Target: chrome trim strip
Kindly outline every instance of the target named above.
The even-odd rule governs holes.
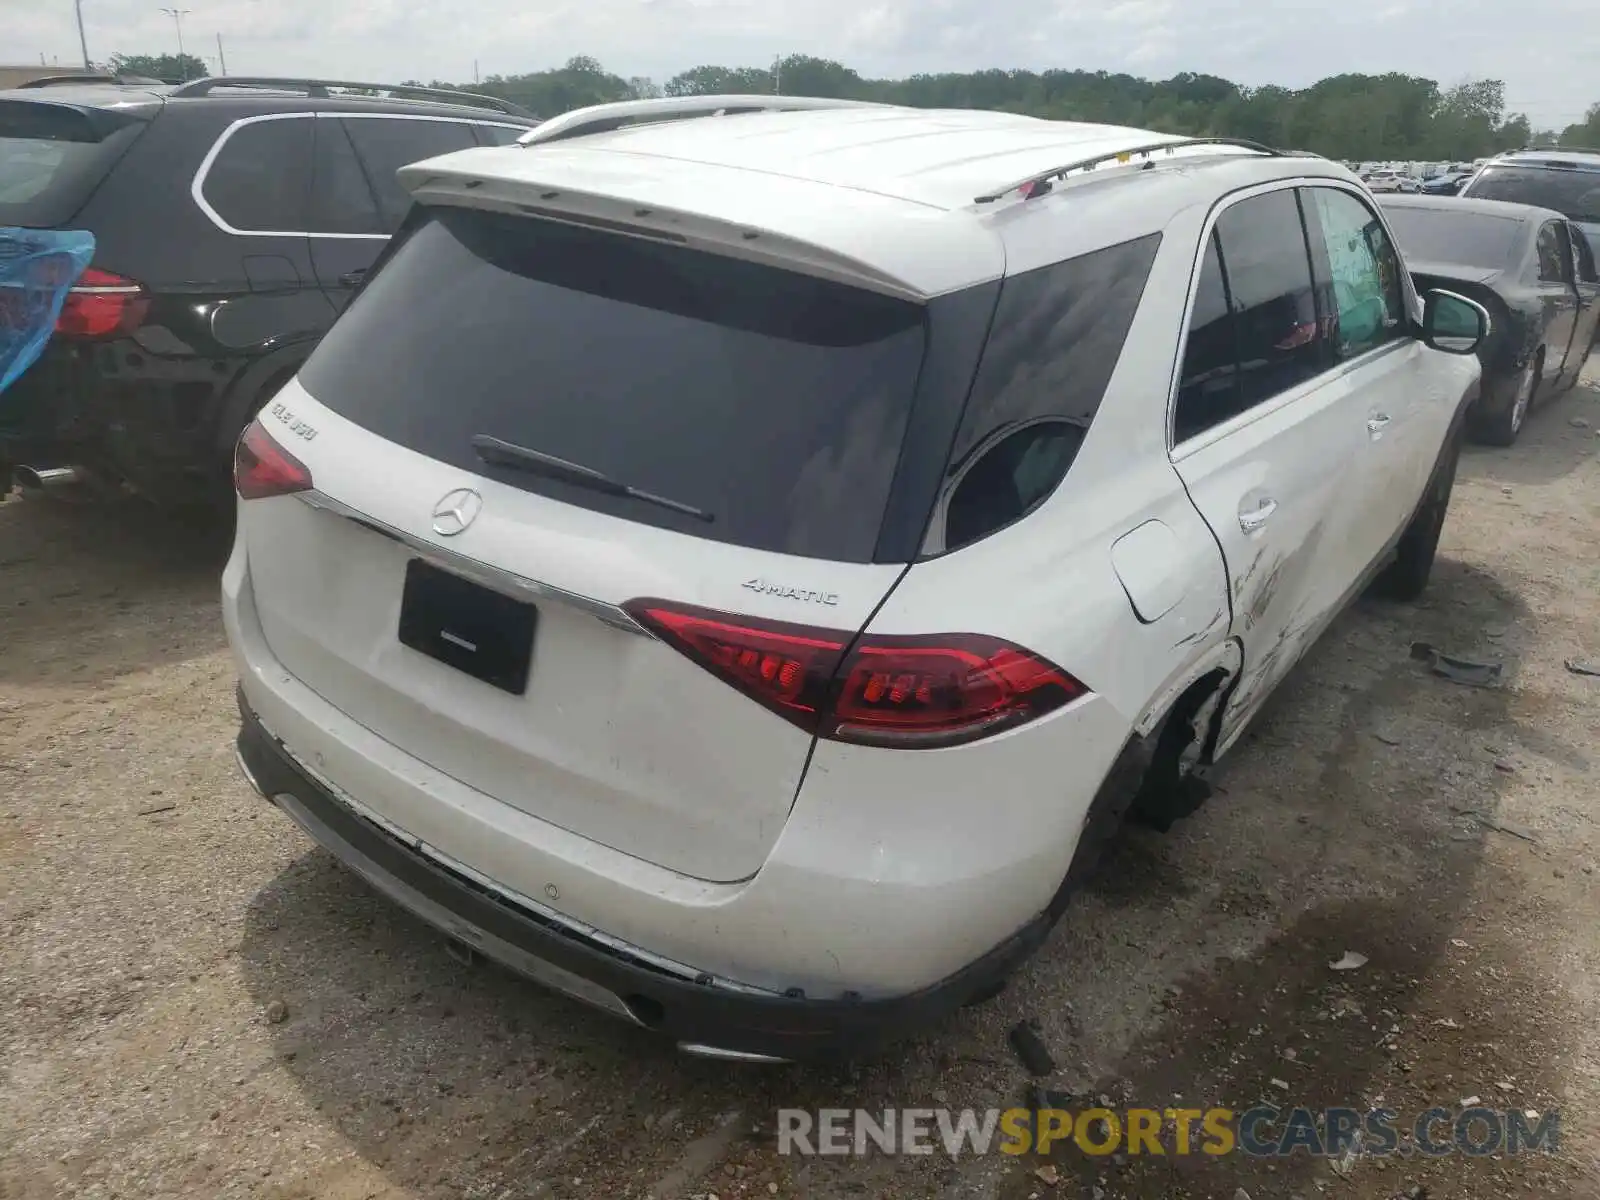
[[[655,635],[641,625],[621,607],[522,576],[468,557],[379,521],[342,502],[316,490],[294,493],[306,505],[345,519],[404,545],[420,557],[499,592],[530,600],[558,604],[581,611],[620,631],[654,639]]]
[[[269,121],[299,119],[385,119],[488,126],[500,128],[527,129],[532,127],[515,123],[420,114],[386,113],[346,113],[334,111],[293,112],[264,114],[240,119],[223,130],[202,161],[191,183],[190,193],[197,206],[218,229],[227,234],[238,237],[284,237],[322,239],[387,241],[391,235],[302,231],[262,231],[237,229],[225,220],[205,198],[204,183],[214,163],[225,145],[238,130],[248,125]]]

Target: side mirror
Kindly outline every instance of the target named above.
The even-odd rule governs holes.
[[[1491,331],[1492,325],[1488,311],[1479,304],[1456,293],[1436,288],[1425,293],[1422,341],[1431,348],[1450,354],[1461,355],[1474,355]]]

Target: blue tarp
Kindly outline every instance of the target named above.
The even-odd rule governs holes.
[[[95,249],[94,236],[87,231],[58,231],[0,227],[0,394],[38,358],[53,331],[70,288],[89,265]]]

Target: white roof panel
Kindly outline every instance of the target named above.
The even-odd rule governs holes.
[[[933,296],[1001,277],[1006,273],[1006,246],[999,231],[1009,204],[977,205],[975,198],[1086,159],[1185,139],[1133,128],[1053,121],[999,112],[835,105],[823,108],[684,117],[654,121],[541,142],[536,130],[530,145],[466,150],[402,168],[399,178],[421,200],[501,209],[624,228],[625,232],[683,240],[718,252],[770,262],[913,298]],[[582,127],[585,120],[648,119],[650,105],[639,103],[571,113],[548,124]],[[1237,147],[1179,148],[1177,158],[1283,163]],[[1108,181],[1114,172],[1102,167],[1095,177]]]

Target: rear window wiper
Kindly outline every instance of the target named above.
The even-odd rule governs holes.
[[[483,434],[471,437],[471,446],[483,462],[523,471],[606,494],[634,499],[668,509],[708,523],[714,521],[714,515],[700,508],[625,484],[595,470],[543,452],[525,447]]]

